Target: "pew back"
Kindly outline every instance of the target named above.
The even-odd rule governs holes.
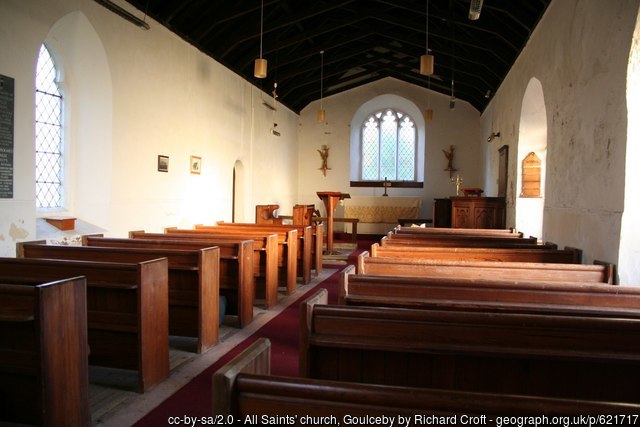
[[[136,238],[105,238],[101,236],[83,236],[83,245],[97,247],[154,249],[187,250],[201,249],[215,246],[219,248],[220,253],[219,270],[219,286],[220,294],[225,296],[229,302],[228,313],[238,315],[238,323],[241,328],[247,325],[253,320],[253,305],[255,290],[253,241],[236,239],[226,240],[219,239],[201,240],[189,238],[181,239],[164,238],[165,234],[157,233],[131,232]]]
[[[606,264],[589,265],[579,264],[562,264],[523,262],[460,261],[426,259],[392,258],[372,257],[365,251],[358,257],[357,264],[358,274],[368,274],[414,276],[432,276],[478,278],[490,279],[496,277],[514,280],[569,281],[576,282],[615,284],[614,266]]]
[[[290,230],[296,230],[298,240],[296,254],[297,264],[296,271],[297,276],[302,278],[304,284],[310,283],[312,264],[317,264],[313,260],[317,253],[317,229],[312,226],[280,225],[274,224],[235,223],[229,223],[222,221],[218,221],[215,226],[199,225],[194,225],[197,230],[208,230],[222,228],[237,230],[244,230],[249,231],[258,230],[279,233],[286,233]]]
[[[639,402],[640,360],[639,319],[568,316],[547,316],[505,313],[398,309],[393,308],[330,306],[315,304],[312,309],[311,322],[300,356],[301,375],[312,378],[493,393],[501,393],[634,403]]]
[[[134,263],[166,257],[168,261],[169,275],[169,331],[171,335],[197,337],[196,352],[202,353],[217,343],[219,335],[219,247],[213,247],[189,250],[183,249],[175,249],[73,246],[57,245],[48,245],[44,242],[23,242],[18,244],[18,256],[26,258],[43,258],[130,263]]]
[[[168,327],[168,260],[164,258],[132,264],[124,263],[15,258],[0,258],[0,283],[28,283],[58,280],[82,275],[86,277],[87,287],[88,340],[91,350],[88,362],[93,365],[137,370],[138,376],[137,390],[141,392],[149,390],[166,378],[169,374]]]
[[[130,233],[130,237],[136,239],[146,239],[150,238],[159,239],[213,241],[225,240],[229,241],[244,240],[250,240],[253,242],[254,254],[254,277],[261,281],[258,283],[254,282],[256,286],[261,285],[265,287],[265,304],[266,308],[270,308],[277,303],[278,281],[278,234],[268,233],[219,234],[209,233],[204,233],[199,230],[168,228],[164,234],[147,233],[134,231]]]
[[[421,246],[444,247],[473,247],[496,248],[512,248],[533,249],[537,248],[550,249],[557,249],[557,245],[550,243],[539,243],[536,238],[523,238],[483,236],[476,236],[466,235],[462,236],[446,235],[435,235],[431,236],[412,234],[396,234],[389,232],[380,242],[382,246]]]
[[[464,416],[463,424],[482,421],[486,416],[503,416],[509,414],[524,416],[591,414],[636,414],[640,406],[636,404],[559,399],[537,397],[404,387],[302,378],[292,378],[269,375],[270,342],[262,337],[213,375],[213,415],[226,420],[261,420],[264,415],[267,420],[285,416],[299,424],[338,424],[342,422],[384,416],[398,425],[407,425],[434,418],[454,425],[460,416]]]
[[[486,279],[439,277],[356,275],[354,266],[349,266],[342,271],[340,279],[339,304],[449,310],[465,310],[564,315],[580,315],[637,318],[640,314],[640,288],[629,286],[603,286],[598,284],[567,282],[521,281],[506,280],[498,278]]]
[[[371,245],[371,257],[399,258],[434,259],[492,261],[525,262],[550,263],[580,264],[582,259],[582,251],[576,248],[554,249],[529,249],[507,248],[453,247],[401,246],[380,246],[377,242]]]

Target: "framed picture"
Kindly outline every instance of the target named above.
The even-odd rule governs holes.
[[[201,172],[201,164],[202,160],[201,157],[195,156],[191,156],[190,159],[190,172],[193,174],[200,174]]]
[[[157,166],[157,170],[161,172],[168,172],[169,164],[169,157],[164,155],[158,155]]]

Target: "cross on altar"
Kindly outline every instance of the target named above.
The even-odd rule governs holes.
[[[459,196],[460,188],[461,184],[463,181],[463,179],[458,175],[457,175],[455,180],[451,178],[451,182],[456,184],[456,196]]]
[[[388,197],[386,196],[388,196],[387,192],[387,188],[391,187],[391,182],[389,181],[388,180],[386,176],[383,183],[384,190],[384,194],[382,196]]]

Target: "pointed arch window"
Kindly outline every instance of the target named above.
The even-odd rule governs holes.
[[[37,63],[35,101],[35,128],[36,208],[59,208],[63,206],[63,137],[62,133],[63,107],[63,98],[57,83],[57,70],[53,59],[44,43],[40,49]]]
[[[391,181],[416,181],[417,132],[414,120],[408,115],[400,111],[392,109],[384,109],[376,112],[367,117],[361,127],[361,181],[377,181],[387,179]]]

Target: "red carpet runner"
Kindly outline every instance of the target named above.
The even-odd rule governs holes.
[[[333,274],[310,290],[266,324],[194,378],[187,384],[138,421],[134,426],[158,426],[167,425],[167,420],[171,417],[187,415],[191,417],[210,417],[212,401],[211,378],[213,373],[256,340],[261,337],[268,337],[271,342],[271,371],[275,375],[298,376],[299,303],[320,288],[326,288],[329,293],[329,303],[337,303],[339,273],[345,266],[327,266],[331,268],[338,268],[338,272]],[[348,263],[355,264],[356,257],[363,251],[358,250],[349,257]],[[370,242],[363,243],[360,247],[370,247]]]

